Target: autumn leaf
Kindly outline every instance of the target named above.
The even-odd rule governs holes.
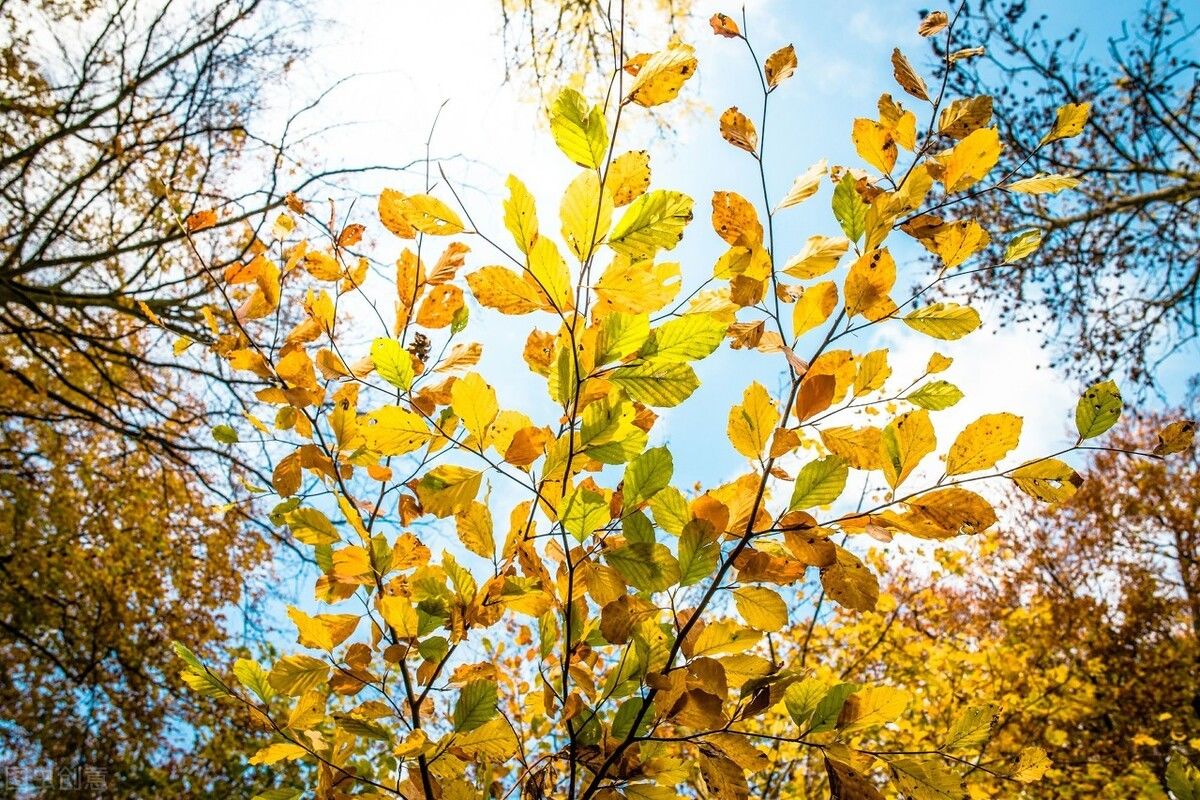
[[[628,100],[644,107],[652,107],[671,101],[677,96],[683,85],[696,71],[697,63],[692,46],[675,41],[666,49],[653,54],[640,67],[627,95]]]
[[[946,475],[952,476],[991,468],[1018,444],[1022,426],[1022,418],[1007,412],[985,415],[971,423],[958,435],[946,456]]]
[[[772,53],[767,59],[764,66],[764,72],[769,90],[773,90],[793,75],[798,65],[793,45],[789,44]]]
[[[1082,103],[1068,103],[1057,109],[1055,121],[1051,129],[1042,139],[1039,143],[1040,146],[1059,140],[1076,136],[1081,133],[1089,118],[1092,104],[1088,102]]]
[[[608,133],[603,111],[600,106],[588,107],[586,100],[578,91],[568,87],[561,90],[550,109],[550,129],[556,144],[565,155],[579,166],[594,169],[603,163],[608,147]]]
[[[926,86],[923,80],[916,72],[908,60],[899,49],[894,49],[891,58],[895,78],[898,84],[909,94],[921,100],[930,100]]]
[[[721,134],[724,139],[736,147],[752,154],[757,154],[758,138],[753,124],[749,118],[735,107],[731,107],[722,114],[719,121]]]

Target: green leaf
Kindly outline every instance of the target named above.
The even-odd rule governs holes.
[[[843,491],[848,477],[848,466],[840,456],[830,455],[806,464],[797,476],[789,508],[793,510],[827,505],[835,501]]]
[[[1075,417],[1077,429],[1080,441],[1096,437],[1108,430],[1116,423],[1122,413],[1123,402],[1119,389],[1111,379],[1093,385],[1086,390],[1078,402]]]
[[[680,192],[664,190],[656,190],[644,194],[633,200],[608,236],[608,244],[613,250],[634,260],[651,258],[661,249],[672,250],[681,239],[685,228],[692,218],[693,200]]]
[[[1018,234],[1008,243],[1004,255],[1004,263],[1013,263],[1027,257],[1040,248],[1043,237],[1041,231],[1037,229],[1029,229]]]
[[[936,303],[911,312],[903,318],[905,323],[915,330],[937,339],[946,340],[956,340],[970,333],[979,327],[981,321],[978,313],[972,308],[952,303]]]
[[[636,366],[618,369],[608,374],[608,379],[614,384],[624,389],[631,399],[656,407],[674,407],[685,401],[699,386],[699,380],[691,366],[685,363],[673,362],[665,363],[645,362]]]
[[[275,693],[268,681],[267,673],[258,663],[251,659],[241,658],[235,662],[233,670],[235,676],[242,685],[251,691],[264,703],[269,703]]]
[[[559,513],[559,518],[564,529],[581,543],[594,532],[608,523],[610,519],[609,508],[602,495],[582,487],[577,487],[565,501]]]
[[[653,592],[663,591],[678,583],[681,577],[679,564],[664,544],[655,543],[633,542],[611,549],[604,556],[608,564],[616,570],[629,584],[642,591]]]
[[[834,730],[838,717],[847,698],[859,688],[855,683],[841,683],[830,688],[817,704],[812,714],[808,733],[815,733]]]
[[[803,729],[807,726],[820,701],[826,696],[830,688],[824,681],[810,676],[788,686],[784,694],[784,703],[786,708],[796,725]]]
[[[859,195],[855,187],[855,180],[848,172],[835,187],[832,202],[832,208],[834,215],[847,237],[854,243],[864,235],[866,217],[868,206]]]
[[[639,353],[643,358],[660,363],[693,361],[705,358],[719,346],[728,328],[727,324],[708,314],[698,313],[684,315],[665,323],[652,331]]]
[[[964,394],[955,385],[943,380],[937,380],[926,384],[905,397],[911,403],[927,410],[943,410],[953,406],[963,398]]]
[[[478,728],[497,715],[497,687],[494,682],[487,680],[476,680],[468,683],[462,688],[453,712],[453,731],[458,732],[466,732]]]
[[[407,391],[412,385],[415,375],[413,363],[411,354],[402,347],[398,340],[387,338],[378,338],[373,341],[370,353],[376,372],[381,378],[399,389]]]
[[[715,534],[709,525],[703,522],[691,522],[682,530],[678,546],[680,578],[679,582],[682,587],[698,583],[711,575],[717,567],[720,550]]]
[[[612,361],[618,361],[635,352],[642,347],[650,333],[648,313],[630,314],[615,312],[605,316],[601,321],[596,344],[596,365],[601,366]]]
[[[233,427],[223,424],[213,427],[211,432],[213,439],[222,444],[235,444],[239,442],[239,435]]]
[[[606,121],[601,107],[597,105],[589,109],[585,98],[575,89],[563,88],[552,105],[550,111],[550,126],[552,135],[558,147],[567,157],[580,166],[591,169],[598,168],[604,161],[608,145],[608,135]]]
[[[630,461],[625,470],[623,481],[623,491],[624,505],[627,510],[635,509],[650,499],[669,484],[673,471],[673,460],[668,448],[660,446],[647,450]]]
[[[1200,800],[1200,771],[1180,755],[1174,753],[1168,761],[1165,776],[1167,787],[1177,800]]]

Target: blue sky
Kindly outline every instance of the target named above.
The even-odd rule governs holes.
[[[557,152],[543,123],[544,113],[525,90],[505,83],[495,0],[448,3],[377,3],[355,0],[327,8],[333,21],[316,33],[314,54],[291,80],[292,94],[278,98],[281,107],[298,107],[306,94],[352,72],[360,75],[332,94],[319,110],[319,124],[335,126],[312,143],[314,157],[357,163],[403,163],[422,156],[430,126],[444,102],[433,143],[433,155],[456,156],[444,166],[482,229],[507,241],[499,217],[504,181],[510,171],[523,179],[538,198],[544,228],[557,229],[557,200],[577,169]],[[891,76],[890,51],[898,46],[920,67],[929,63],[928,45],[914,33],[923,3],[756,0],[747,6],[748,29],[760,57],[791,42],[800,60],[797,74],[772,96],[767,149],[770,194],[775,202],[798,175],[818,159],[861,167],[848,138],[854,116],[874,116],[881,91],[902,97]],[[650,149],[655,187],[682,190],[696,199],[696,218],[679,248],[662,258],[682,263],[686,291],[704,279],[724,246],[709,227],[709,198],[715,189],[731,189],[762,205],[754,160],[720,139],[716,117],[735,104],[758,121],[759,89],[744,44],[712,36],[706,21],[715,10],[740,16],[739,6],[699,2],[686,39],[698,48],[699,74],[684,91],[693,106],[678,122],[670,142],[655,138],[653,128],[635,125],[620,134],[625,147]],[[1025,417],[1023,444],[1007,464],[1053,451],[1068,440],[1079,386],[1050,370],[1035,333],[999,327],[993,309],[979,307],[985,328],[957,343],[934,342],[894,323],[849,344],[858,352],[890,346],[894,380],[888,387],[902,387],[919,374],[933,349],[957,358],[945,377],[968,393],[957,407],[934,416],[942,449],[966,423],[987,412],[1012,411]],[[753,379],[777,387],[780,357],[722,351],[697,367],[704,385],[684,409],[666,414],[656,429],[657,441],[669,441],[675,456],[677,485],[718,483],[747,469],[723,437],[728,411]],[[555,418],[543,382],[510,367],[533,320],[484,314],[473,317],[467,338],[486,342],[482,372],[495,383],[502,407]],[[816,197],[779,215],[776,242],[779,262],[794,254],[809,235],[838,233],[829,208],[831,188],[827,182]],[[1032,2],[1050,12],[1052,29],[1083,26],[1091,49],[1118,31],[1119,17],[1136,3]],[[387,184],[408,192],[422,191],[422,179],[414,175],[366,179],[361,188],[372,194]],[[912,248],[900,247],[898,292],[924,272]],[[403,245],[375,223],[369,231],[383,262],[396,258]],[[467,269],[501,261],[483,242],[473,242]],[[376,282],[381,308],[390,308],[389,281]],[[632,22],[647,40],[656,32],[636,19]],[[493,498],[505,498],[500,478]],[[433,192],[451,201],[444,188]]]

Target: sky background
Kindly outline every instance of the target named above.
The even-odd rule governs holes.
[[[313,53],[289,79],[289,91],[278,98],[279,109],[299,107],[314,92],[352,74],[306,119],[309,126],[330,128],[305,146],[312,158],[349,163],[401,164],[423,157],[432,123],[438,118],[432,148],[481,229],[508,244],[499,216],[508,173],[519,175],[538,199],[542,229],[557,235],[557,205],[564,187],[579,172],[555,148],[545,124],[545,113],[526,85],[506,82],[497,0],[428,3],[345,0],[316,7],[327,20],[313,32]],[[927,3],[875,0],[847,2],[756,0],[746,5],[748,32],[761,58],[789,42],[795,46],[800,68],[772,97],[767,137],[768,188],[774,203],[800,173],[817,160],[862,167],[848,136],[854,116],[876,117],[876,100],[883,91],[904,98],[891,76],[890,51],[898,46],[928,75],[931,52],[914,30]],[[697,49],[699,72],[682,93],[690,105],[666,141],[650,125],[637,124],[640,108],[632,107],[633,124],[621,132],[622,149],[650,149],[653,187],[680,190],[695,198],[695,218],[678,249],[659,257],[683,264],[684,294],[706,278],[725,247],[709,225],[710,196],[717,189],[735,190],[762,206],[754,159],[721,140],[716,117],[735,104],[758,122],[759,91],[754,67],[742,42],[712,36],[706,20],[716,10],[741,18],[740,6],[701,1],[681,33]],[[942,376],[967,392],[955,408],[933,414],[941,453],[962,427],[984,413],[1011,411],[1025,418],[1022,445],[1002,466],[1051,452],[1073,441],[1073,411],[1082,386],[1049,368],[1038,334],[1015,327],[1001,328],[995,309],[978,305],[984,328],[958,342],[937,342],[893,322],[845,344],[858,352],[889,346],[893,376],[887,387],[900,388],[919,375],[934,349],[956,359]],[[746,465],[724,438],[727,413],[753,379],[777,388],[781,357],[723,350],[696,366],[703,387],[680,411],[664,413],[651,443],[669,443],[675,456],[677,486],[719,483],[745,472]],[[495,384],[502,408],[516,408],[542,419],[557,417],[541,380],[511,366],[535,317],[505,318],[474,308],[466,338],[486,343],[481,372]],[[1031,2],[1051,15],[1050,29],[1083,28],[1086,48],[1099,50],[1136,2]],[[828,206],[832,189],[826,180],[817,196],[777,217],[777,260],[782,264],[813,234],[840,234]],[[392,262],[405,245],[377,224],[373,203],[356,211],[383,263]],[[359,188],[372,197],[386,185],[411,193],[424,190],[420,173],[366,177]],[[897,296],[928,270],[911,247],[898,247]],[[663,46],[667,34],[655,22],[634,18],[630,23],[648,50]],[[481,241],[472,240],[466,271],[504,260]],[[390,277],[375,284],[386,317],[392,303]],[[925,472],[934,480],[941,471],[932,457]],[[443,185],[432,192],[454,205]],[[549,316],[536,315],[542,328],[551,328]],[[500,537],[507,514],[496,512]],[[502,478],[493,483],[505,503]],[[923,486],[919,472],[908,485]]]

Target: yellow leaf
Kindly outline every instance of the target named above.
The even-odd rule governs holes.
[[[939,119],[939,132],[955,139],[961,139],[990,123],[993,111],[993,101],[990,96],[981,95],[976,97],[955,99],[943,109]]]
[[[449,517],[464,510],[476,496],[481,484],[482,472],[461,466],[443,464],[426,473],[416,485],[416,493],[425,512],[431,513],[440,518]]]
[[[793,307],[793,336],[798,338],[826,321],[836,306],[838,298],[836,284],[832,281],[824,281],[805,289]]]
[[[897,143],[887,128],[872,120],[864,118],[854,119],[852,134],[852,140],[859,155],[866,162],[885,174],[889,174],[895,165],[897,157]]]
[[[765,388],[757,382],[753,382],[744,392],[742,404],[733,406],[730,410],[727,429],[728,438],[737,452],[751,459],[759,459],[780,419],[778,409]]]
[[[510,196],[504,201],[504,223],[521,252],[527,253],[538,237],[538,224],[535,201],[526,187],[516,176],[510,175],[506,183]]]
[[[883,472],[890,486],[895,489],[907,478],[925,456],[933,452],[936,447],[936,437],[927,411],[922,409],[898,416],[884,428],[881,437],[881,452],[883,463]]]
[[[551,239],[540,236],[528,252],[528,272],[525,278],[533,283],[540,294],[543,308],[561,313],[570,309],[574,306],[573,287],[570,272],[556,245]]]
[[[614,206],[619,207],[625,206],[648,189],[651,178],[648,153],[644,150],[627,152],[616,158],[611,162],[606,178],[606,186],[612,195]]]
[[[427,444],[434,438],[424,419],[418,414],[398,406],[389,405],[380,407],[366,416],[364,434],[367,448],[376,453],[387,456],[402,455],[413,451]]]
[[[874,427],[854,428],[849,426],[821,429],[820,434],[823,443],[831,452],[841,457],[853,468],[863,470],[882,469],[884,462],[882,455],[882,430]]]
[[[739,27],[733,19],[724,13],[714,13],[709,21],[714,34],[720,36],[727,38],[737,38],[741,36]]]
[[[771,54],[767,59],[764,66],[764,70],[769,90],[772,90],[794,74],[798,65],[793,45],[789,44]]]
[[[1089,118],[1091,109],[1091,102],[1076,104],[1068,103],[1057,109],[1056,118],[1051,130],[1042,139],[1039,146],[1062,139],[1073,137],[1081,133]]]
[[[474,438],[480,448],[486,447],[488,440],[488,429],[496,418],[499,410],[494,389],[476,372],[471,372],[455,382],[451,389],[451,409],[462,421],[467,430]]]
[[[477,501],[471,501],[466,510],[456,514],[456,531],[460,540],[469,551],[490,560],[495,554],[495,545],[493,533],[493,524],[490,511],[486,505]]]
[[[268,676],[268,682],[276,691],[289,696],[299,696],[321,684],[328,678],[329,668],[325,661],[301,654],[294,654],[278,658],[272,667]]]
[[[997,128],[983,128],[970,133],[951,149],[930,158],[930,173],[943,184],[948,194],[965,190],[981,180],[998,162],[1001,150],[1001,145]]]
[[[935,352],[931,355],[926,368],[927,374],[936,374],[944,371],[950,367],[953,362],[952,358],[943,355]]]
[[[418,325],[432,329],[437,329],[450,326],[464,305],[462,288],[452,284],[441,284],[433,287],[423,301],[415,320]]]
[[[1040,173],[1032,177],[1006,184],[1003,188],[1009,191],[1032,194],[1055,194],[1066,189],[1074,188],[1082,183],[1081,179],[1069,176]]]
[[[1157,434],[1157,443],[1154,449],[1154,454],[1162,456],[1181,452],[1191,447],[1196,428],[1196,423],[1189,420],[1181,420],[1170,423]]]
[[[854,382],[854,396],[858,397],[880,389],[892,372],[888,362],[888,352],[886,348],[869,352],[859,360],[857,373]]]
[[[947,27],[949,23],[949,19],[947,13],[943,11],[930,11],[922,20],[918,28],[918,34],[924,37],[931,37]]]
[[[613,208],[612,198],[607,191],[602,191],[598,177],[594,171],[586,171],[579,174],[567,187],[560,206],[563,240],[581,263],[588,260],[598,244],[610,227]]]
[[[680,268],[678,263],[669,262],[656,264],[646,261],[633,262],[624,258],[616,258],[608,267],[594,286],[598,299],[596,314],[600,316],[615,312],[635,314],[659,311],[676,296],[680,288]]]
[[[914,150],[916,141],[916,125],[917,121],[915,113],[903,110],[902,106],[894,101],[889,94],[885,93],[880,98],[877,104],[879,112],[879,122],[890,134],[895,140],[898,145],[910,151]]]
[[[822,159],[808,168],[805,172],[796,178],[787,193],[776,206],[776,211],[797,205],[813,196],[819,188],[821,179],[828,171],[826,160]]]
[[[702,656],[709,657],[740,653],[752,648],[761,639],[761,633],[755,629],[743,628],[728,619],[708,623],[696,638],[692,647],[692,657],[697,658]]]
[[[777,592],[765,587],[749,586],[733,590],[735,604],[744,621],[751,627],[764,632],[773,632],[781,629],[788,623],[788,612],[787,605]]]
[[[480,304],[505,314],[516,315],[524,314],[539,309],[542,304],[536,288],[512,270],[502,266],[486,266],[468,275],[466,279],[472,292]]]
[[[972,308],[952,303],[936,303],[910,312],[903,319],[908,326],[931,337],[943,340],[956,340],[970,333],[980,326],[980,315]]]
[[[309,754],[304,748],[291,742],[278,742],[269,745],[257,751],[249,760],[250,765],[270,765],[282,761],[292,761]]]
[[[916,73],[911,64],[898,48],[893,50],[892,59],[894,76],[898,84],[909,94],[921,100],[930,100],[926,86],[922,78]]]
[[[961,264],[990,243],[990,235],[974,220],[965,220],[938,226],[929,237],[921,238],[922,243],[943,260],[945,267],[952,268]]]
[[[1017,487],[1034,498],[1051,503],[1061,503],[1071,498],[1083,482],[1083,478],[1069,465],[1058,459],[1049,458],[1026,464],[1014,470],[1010,475]]]
[[[730,107],[721,116],[719,121],[721,136],[731,144],[752,154],[757,154],[758,137],[752,121],[736,107]]]
[[[892,722],[906,710],[911,700],[911,695],[904,690],[886,686],[869,686],[849,695],[843,705],[837,720],[837,729],[842,730],[852,730]]]
[[[693,47],[674,40],[666,49],[650,56],[639,68],[634,81],[627,95],[628,100],[645,107],[651,107],[671,101],[677,96],[683,85],[696,72],[697,64]]]
[[[465,229],[457,214],[441,201],[429,195],[405,195],[398,205],[400,213],[411,227],[417,231],[432,235],[451,235],[460,233]]]
[[[1018,444],[1022,425],[1022,418],[1010,413],[1004,412],[983,416],[968,425],[957,437],[946,456],[946,475],[953,476],[991,468]]]
[[[820,235],[815,235],[808,238],[804,247],[799,253],[788,261],[784,268],[784,272],[799,279],[809,279],[821,276],[834,269],[842,256],[847,252],[850,242],[844,237],[828,237]]]
[[[893,516],[887,511],[881,517],[885,523],[916,536],[929,539],[942,540],[965,534],[970,535],[984,532],[997,522],[996,514],[990,503],[978,495],[960,487],[948,487],[928,492],[906,502],[910,510],[905,514]]]
[[[1020,753],[1018,762],[1012,774],[1013,778],[1022,783],[1032,783],[1040,780],[1051,763],[1044,749],[1036,746],[1023,747]]]
[[[382,596],[379,601],[380,612],[386,624],[393,629],[398,637],[403,638],[417,637],[419,621],[417,612],[408,598],[397,596]]]
[[[763,229],[753,205],[743,197],[735,192],[716,191],[712,199],[712,223],[715,231],[730,245],[746,247],[752,249],[758,247],[763,242]]]
[[[305,647],[324,650],[330,650],[340,644],[354,632],[359,620],[359,616],[348,614],[334,614],[310,616],[294,606],[289,606],[287,610],[289,616],[298,629],[298,642]]]
[[[879,596],[878,580],[857,556],[841,547],[835,546],[836,557],[834,564],[821,569],[820,576],[822,586],[828,596],[835,602],[844,607],[859,611],[873,611]]]
[[[409,239],[416,239],[416,231],[408,221],[404,213],[404,205],[405,195],[395,190],[386,188],[381,192],[378,202],[378,213],[381,221],[388,230],[400,238]]]
[[[860,314],[873,321],[881,318],[895,311],[895,306],[889,297],[896,280],[896,264],[888,249],[884,248],[865,253],[851,266],[845,282],[845,301],[847,318],[852,318]]]

